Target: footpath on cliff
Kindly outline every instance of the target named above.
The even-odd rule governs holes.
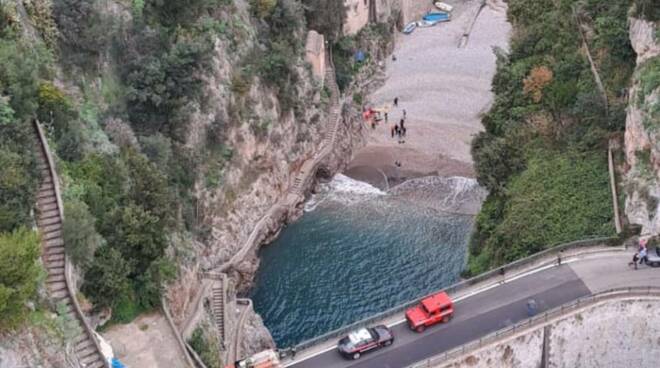
[[[346,171],[346,175],[384,189],[411,178],[425,176],[451,176],[474,177],[470,147],[472,136],[481,130],[481,114],[487,111],[492,102],[491,82],[496,68],[494,47],[507,48],[511,27],[506,18],[506,6],[501,0],[484,2],[477,0],[457,4],[453,12],[451,21],[426,28],[418,28],[410,35],[398,34],[394,54],[386,63],[386,82],[368,98],[371,107],[389,106],[388,123],[381,121],[370,134],[366,145],[356,155]],[[406,111],[404,143],[400,143],[396,136],[392,139],[391,128],[403,118],[403,109]],[[398,98],[398,107],[393,106],[394,98]]]

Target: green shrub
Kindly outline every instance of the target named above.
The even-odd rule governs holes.
[[[88,69],[96,66],[97,59],[109,45],[112,26],[112,17],[107,16],[101,11],[98,0],[54,0],[53,5],[53,13],[60,35],[60,43],[65,52],[60,53],[65,62],[64,65],[75,65]]]
[[[186,129],[186,125],[181,124],[188,119],[175,119],[187,102],[199,99],[201,95],[202,81],[200,77],[201,71],[209,59],[210,42],[205,40],[193,41],[182,39],[167,48],[167,39],[146,28],[140,36],[136,35],[124,49],[122,57],[124,61],[122,73],[122,78],[127,87],[128,112],[134,127],[138,132],[146,135],[158,132],[167,132],[170,138],[181,140],[184,134],[175,134]]]
[[[316,31],[323,35],[332,42],[340,37],[342,31],[342,27],[346,19],[346,13],[345,1],[341,0],[303,0],[305,12],[305,16],[308,28]]]
[[[28,225],[31,221],[31,217],[30,212],[35,202],[34,197],[36,190],[36,176],[33,170],[31,170],[31,156],[24,157],[18,152],[13,152],[3,147],[0,147],[0,178],[0,232],[10,231],[22,225]]]
[[[495,99],[490,111],[481,119],[486,131],[476,136],[472,143],[472,154],[478,181],[491,191],[478,217],[470,245],[469,275],[530,254],[550,245],[594,235],[608,235],[612,232],[610,202],[604,154],[610,135],[623,130],[625,122],[626,88],[629,83],[634,56],[627,34],[627,14],[630,0],[616,0],[608,2],[589,0],[581,1],[509,0],[509,17],[515,27],[508,55],[497,49],[497,71],[492,83]],[[591,68],[582,50],[583,44],[574,15],[574,10],[582,24],[593,31],[586,33],[586,40],[600,73],[608,100],[606,104],[597,88]],[[533,75],[540,77],[540,66],[545,67],[544,78],[533,79]]]
[[[660,57],[655,57],[644,64],[641,68],[639,73],[640,87],[640,94],[639,98],[641,102],[645,97],[650,95],[654,91],[660,87]]]
[[[277,0],[250,0],[250,4],[252,12],[259,18],[264,18],[270,16],[273,12],[277,4]]]
[[[477,218],[477,231],[487,239],[480,246],[489,256],[478,255],[470,264],[472,273],[475,274],[485,270],[484,265],[492,267],[507,263],[544,249],[548,246],[592,236],[607,236],[613,234],[611,201],[607,165],[604,151],[583,153],[571,152],[559,152],[540,150],[532,153],[526,170],[512,179],[507,188],[507,202],[501,210],[491,206],[485,206],[483,211]]]
[[[176,267],[171,261],[163,257],[152,262],[144,274],[140,275],[136,286],[136,292],[138,303],[142,309],[149,309],[161,305],[161,296],[164,293],[166,284],[174,279],[176,275]]]
[[[41,79],[47,79],[51,74],[50,65],[52,65],[52,57],[40,42],[29,43],[20,41],[0,39],[0,96],[9,96],[9,106],[15,111],[15,117],[19,120],[26,120],[33,117],[38,106],[38,88]]]
[[[656,21],[660,20],[660,7],[655,0],[634,0],[635,8],[635,15],[644,19],[651,21]]]
[[[72,260],[74,264],[86,270],[92,262],[95,250],[99,248],[103,243],[103,239],[97,232],[95,226],[95,220],[89,212],[87,205],[79,200],[75,199],[64,203],[64,213],[63,234],[66,250],[68,255]]]
[[[11,328],[17,325],[25,316],[25,302],[35,294],[40,270],[38,259],[40,252],[39,238],[36,232],[20,227],[11,232],[0,233],[0,329]]]
[[[125,206],[117,208],[111,216],[114,228],[111,232],[105,234],[106,239],[110,247],[119,251],[124,259],[131,262],[131,277],[136,277],[145,272],[153,261],[163,256],[167,244],[163,229],[159,224],[159,219],[151,213],[133,203],[131,203]]]
[[[144,311],[134,299],[132,292],[127,295],[119,295],[115,306],[112,311],[112,322],[120,323],[124,324],[132,322],[140,313]]]
[[[197,327],[188,341],[190,345],[200,357],[203,363],[210,368],[221,368],[221,362],[219,354],[219,348],[212,343],[201,328]]]
[[[120,301],[127,296],[130,295],[131,287],[128,277],[131,271],[131,264],[124,259],[119,251],[109,246],[105,246],[97,249],[92,262],[87,272],[81,289],[90,299],[95,305],[102,307],[108,306],[113,307],[118,306]]]

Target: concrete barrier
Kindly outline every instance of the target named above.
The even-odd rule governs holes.
[[[625,298],[644,296],[651,296],[660,297],[660,288],[652,287],[630,287],[626,288],[618,288],[581,298],[548,311],[487,335],[481,338],[425,360],[406,367],[409,368],[431,368],[440,365],[447,364],[450,360],[454,360],[483,347],[500,342],[506,339],[542,326],[562,317],[570,314],[587,307],[606,301]]]
[[[615,237],[594,237],[558,245],[511,263],[449,286],[443,289],[454,298],[476,294],[492,285],[499,284],[509,279],[523,275],[528,272],[545,268],[557,264],[574,257],[606,251],[622,251],[626,248],[619,246],[609,246],[608,244],[619,239]],[[313,347],[338,338],[353,330],[385,320],[403,312],[418,303],[418,298],[375,315],[321,335],[315,338],[304,341],[296,345],[295,349],[298,355],[304,351]],[[282,349],[285,355],[292,348]]]

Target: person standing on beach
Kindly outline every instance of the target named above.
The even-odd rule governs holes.
[[[406,117],[406,113],[407,115],[406,110],[407,109],[403,109],[403,117],[405,120]]]
[[[405,121],[403,117],[400,121],[400,126],[402,130],[405,129],[404,126],[404,121]]]
[[[398,105],[398,97],[395,97],[394,100],[394,106],[397,107]]]
[[[386,124],[388,121],[388,113],[386,112],[384,114],[384,118]]]

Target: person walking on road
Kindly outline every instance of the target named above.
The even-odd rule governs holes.
[[[391,127],[391,137],[394,138],[396,127],[396,125],[395,125]]]
[[[393,103],[394,101],[394,106],[397,107],[398,105],[398,97],[395,97]]]
[[[629,268],[630,266],[634,267],[635,271],[638,267],[637,268],[637,263],[639,259],[639,254],[637,253],[636,252],[633,256],[632,261],[628,263]]]
[[[640,250],[639,255],[639,263],[640,265],[645,264],[648,259],[647,256],[647,251],[646,247],[644,247]]]
[[[388,113],[386,112],[384,114],[384,118],[386,124],[388,121]]]
[[[406,113],[407,115],[406,110],[407,109],[403,109],[403,117],[405,120],[406,117]]]

